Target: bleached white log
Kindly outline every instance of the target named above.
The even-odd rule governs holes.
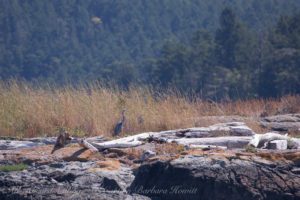
[[[113,142],[113,141],[110,143],[107,142],[103,143],[93,143],[93,144],[96,148],[100,150],[104,149],[113,148],[127,148],[139,146],[143,144],[143,143],[139,141],[125,142]]]
[[[113,141],[99,142],[91,143],[99,149],[116,148],[125,148],[138,146],[143,144],[147,140],[161,141],[169,143],[172,142],[176,142],[182,144],[192,144],[195,142],[196,145],[206,145],[225,146],[231,148],[241,148],[248,144],[252,137],[248,137],[256,134],[253,131],[242,122],[233,122],[229,123],[222,123],[207,127],[193,128],[172,130],[168,131],[143,133],[114,140]],[[227,137],[215,137],[221,135],[219,134],[229,136]]]
[[[88,140],[82,139],[84,140],[80,140],[78,141],[79,145],[85,148],[89,149],[94,152],[98,151],[99,150],[87,141]]]
[[[253,136],[253,138],[249,143],[249,145],[259,148],[266,146],[267,143],[274,140],[287,140],[291,138],[287,135],[282,135],[277,133],[269,132],[270,133],[262,134],[257,134]]]
[[[100,150],[110,148],[124,148],[135,147],[143,144],[144,143],[143,141],[147,139],[151,138],[154,133],[150,132],[148,133],[144,133],[132,136],[130,136],[114,140],[105,142],[97,143],[92,143],[92,145],[93,145]]]
[[[171,141],[179,144],[188,145],[209,145],[220,146],[224,146],[228,148],[243,148],[248,145],[252,138],[251,136],[245,136],[243,137],[239,136],[228,136],[224,137],[220,137],[202,138],[185,138],[175,139]]]

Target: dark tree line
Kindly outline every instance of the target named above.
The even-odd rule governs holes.
[[[220,24],[214,36],[209,32],[204,30],[195,32],[188,45],[177,42],[166,42],[161,52],[161,57],[152,63],[150,73],[152,84],[160,83],[162,87],[167,87],[171,85],[183,91],[192,89],[201,94],[206,98],[235,98],[264,97],[276,97],[288,94],[300,94],[300,88],[300,14],[296,14],[292,16],[281,16],[276,24],[268,29],[261,31],[252,31],[242,22],[237,18],[234,12],[231,8],[225,8],[222,12],[220,18]]]
[[[175,87],[183,92],[192,90],[207,98],[236,98],[280,96],[286,94],[299,94],[299,44],[300,33],[299,16],[296,11],[300,9],[299,0],[247,0],[212,0],[208,1],[190,0],[153,0],[149,1],[135,0],[71,0],[67,1],[55,0],[50,1],[32,0],[0,0],[0,77],[5,80],[12,78],[55,83],[61,85],[68,83],[88,82],[98,80],[104,82],[112,81],[122,87],[126,88],[132,84],[144,85],[149,84],[160,87]]]

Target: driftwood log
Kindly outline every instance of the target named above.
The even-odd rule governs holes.
[[[91,144],[85,139],[81,139],[83,140],[80,140],[79,139],[78,144],[84,148],[90,149],[90,150],[94,152],[98,151],[98,149]]]
[[[113,148],[125,148],[136,147],[148,142],[156,141],[166,143],[175,143],[184,145],[191,148],[219,148],[223,149],[244,148],[249,145],[250,145],[256,148],[268,148],[268,144],[272,141],[281,140],[287,140],[287,148],[300,149],[300,139],[292,138],[287,135],[283,135],[276,133],[257,134],[250,129],[244,122],[232,122],[230,123],[222,123],[207,127],[206,127],[172,130],[168,131],[143,133],[110,141],[106,141],[102,138],[98,138],[94,140],[90,139],[84,139],[77,142],[83,147],[95,151]],[[58,138],[56,146],[63,146],[66,141],[70,139],[68,133],[62,132]]]
[[[110,148],[126,148],[139,146],[146,142],[155,141],[170,143],[174,142],[179,144],[188,145],[203,145],[222,146],[228,148],[242,148],[247,145],[255,134],[251,129],[242,122],[233,122],[229,123],[222,123],[207,127],[194,128],[173,130],[168,131],[143,133],[136,135],[122,138],[110,141],[98,143],[99,142],[91,143],[100,150]]]
[[[250,141],[249,145],[253,146],[254,147],[260,148],[265,146],[268,142],[276,140],[288,140],[290,137],[286,134],[287,135],[282,135],[277,133],[269,132],[271,133],[262,134],[258,134],[254,135],[253,139]]]
[[[249,146],[250,145],[257,148],[266,148],[271,141],[282,140],[286,140],[287,142],[287,148],[294,149],[300,149],[300,139],[291,137],[287,134],[283,135],[277,133],[271,132],[264,134],[258,134],[254,135],[253,139],[249,142]]]

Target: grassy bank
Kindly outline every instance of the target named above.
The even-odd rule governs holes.
[[[153,92],[151,89],[139,88],[132,88],[128,91],[121,91],[117,89],[109,89],[96,85],[82,86],[75,88],[71,87],[59,88],[42,87],[32,86],[27,83],[18,84],[13,81],[6,83],[0,82],[0,136],[16,136],[23,137],[48,136],[56,136],[59,128],[63,128],[68,129],[73,136],[93,136],[98,135],[111,136],[116,123],[121,120],[121,111],[124,109],[129,110],[126,114],[126,122],[123,131],[121,135],[133,134],[148,131],[158,131],[170,129],[209,125],[218,122],[202,118],[203,116],[236,115],[246,116],[255,121],[262,113],[271,115],[273,114],[294,113],[300,111],[300,97],[292,96],[287,96],[277,100],[273,99],[266,100],[258,99],[218,103],[201,100],[199,97],[189,98],[176,92],[170,90],[164,93]],[[248,123],[251,125],[251,119]],[[254,128],[256,124],[252,124]]]

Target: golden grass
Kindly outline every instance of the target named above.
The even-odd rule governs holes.
[[[219,121],[211,118],[211,120],[202,117],[207,116],[238,115],[247,117],[253,120],[253,127],[255,127],[254,121],[264,112],[270,115],[281,113],[299,112],[300,108],[300,100],[299,96],[287,96],[277,100],[273,99],[265,100],[256,99],[244,101],[222,102],[218,103],[205,101],[197,97],[192,99],[173,91],[169,90],[164,93],[159,93],[147,88],[131,88],[127,91],[123,91],[116,89],[110,89],[96,85],[82,86],[74,88],[70,86],[63,88],[37,87],[26,83],[19,84],[14,81],[7,83],[0,82],[0,136],[17,136],[22,137],[53,136],[57,135],[59,128],[64,128],[69,130],[71,134],[76,137],[102,135],[108,137],[112,136],[113,128],[117,122],[121,120],[121,111],[124,109],[129,110],[126,114],[126,122],[121,135],[129,135],[149,131],[160,131],[170,129],[184,128],[210,125]]]

